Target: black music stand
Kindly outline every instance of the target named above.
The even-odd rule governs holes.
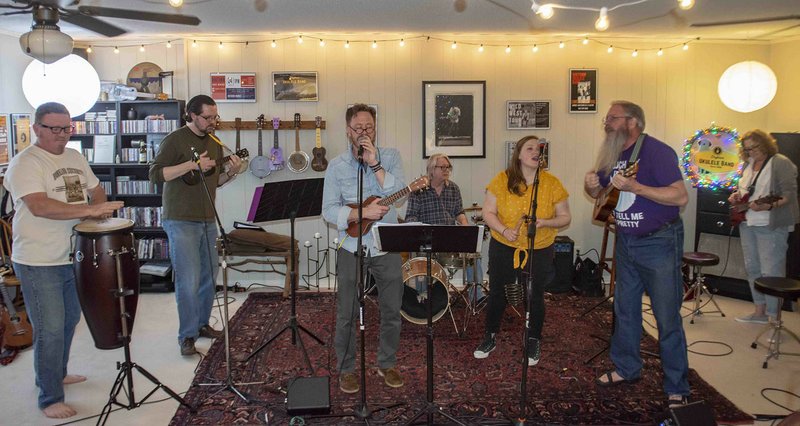
[[[432,294],[433,285],[432,280],[432,252],[447,252],[470,253],[480,252],[483,239],[483,226],[433,225],[405,225],[375,224],[373,230],[378,249],[390,252],[425,252],[427,260],[427,287],[429,294]],[[427,376],[427,401],[425,407],[412,417],[406,424],[410,425],[423,415],[427,415],[427,424],[432,425],[434,414],[440,414],[458,425],[465,425],[454,417],[445,412],[434,402],[433,385],[434,348],[433,343],[432,298],[428,296],[426,306],[427,315],[426,352]]]
[[[299,344],[303,354],[306,365],[311,373],[315,373],[298,330],[302,330],[321,345],[325,346],[324,342],[299,323],[296,316],[296,296],[297,272],[294,267],[296,263],[295,236],[295,218],[302,217],[320,216],[321,212],[324,182],[323,178],[306,179],[269,183],[256,190],[248,217],[249,222],[264,222],[289,219],[291,227],[290,255],[291,263],[290,281],[291,285],[291,312],[289,320],[284,327],[250,354],[243,362],[247,362],[287,330],[291,330],[292,335],[291,340],[293,345]]]

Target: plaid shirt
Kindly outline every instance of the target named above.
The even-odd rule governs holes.
[[[441,195],[437,194],[435,189],[431,188],[410,195],[405,220],[408,222],[420,222],[435,225],[452,225],[456,224],[456,217],[464,212],[462,205],[462,199],[459,187],[453,181],[448,181],[443,188]]]

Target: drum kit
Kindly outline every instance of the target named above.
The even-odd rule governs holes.
[[[432,321],[436,322],[448,313],[458,336],[464,336],[471,319],[483,309],[487,299],[482,295],[488,295],[488,282],[481,280],[480,263],[482,253],[435,253],[431,264],[432,291],[427,290],[427,259],[423,256],[403,256],[402,274],[404,290],[401,312],[402,317],[414,324],[425,325],[427,321],[426,312],[426,299],[432,297]],[[480,214],[482,208],[475,204],[464,211],[474,214],[470,217],[475,225],[485,225]],[[463,273],[463,286],[460,288],[455,285],[454,276],[459,269]],[[463,305],[464,312],[459,326],[454,309],[459,305]],[[489,233],[485,231],[484,240],[488,239]]]

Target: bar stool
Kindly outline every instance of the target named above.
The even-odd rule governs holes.
[[[685,264],[692,266],[692,281],[684,296],[684,301],[690,292],[694,298],[694,307],[692,311],[690,323],[694,324],[695,317],[704,313],[720,313],[722,317],[726,317],[713,297],[713,295],[704,284],[704,278],[702,271],[702,266],[711,266],[719,264],[719,257],[714,254],[703,252],[687,252],[683,254],[682,259]],[[701,295],[706,292],[709,296],[709,302],[714,304],[717,310],[703,312],[700,305],[701,301]]]
[[[610,274],[609,282],[608,297],[612,297],[614,295],[616,274],[615,253],[616,223],[612,214],[604,225],[604,230],[601,249],[600,260],[600,264],[602,269]],[[610,241],[611,253],[610,257],[607,254],[608,246]],[[613,233],[613,240],[609,241],[612,235]]]
[[[785,298],[795,299],[800,297],[800,281],[794,279],[782,277],[762,277],[755,280],[754,286],[759,292],[779,298],[779,308],[776,316],[773,322],[764,327],[754,340],[750,347],[756,349],[759,343],[758,339],[768,331],[772,331],[771,337],[767,345],[768,352],[761,368],[767,368],[769,359],[772,358],[778,359],[780,355],[800,356],[800,353],[793,353],[783,352],[780,350],[781,340],[781,332],[786,333],[800,344],[800,339],[795,333],[783,326],[781,315],[781,307]]]

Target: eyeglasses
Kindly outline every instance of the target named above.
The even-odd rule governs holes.
[[[72,125],[63,127],[55,126],[50,126],[40,123],[38,123],[38,125],[44,128],[49,129],[52,133],[58,135],[56,134],[64,133],[69,134],[73,132],[74,130],[74,126]]]
[[[436,165],[438,166],[434,166],[434,168],[440,169],[444,171],[447,170],[452,170],[453,168],[453,166],[452,165],[444,166],[440,166]]]
[[[367,126],[363,128],[355,128],[348,126],[348,128],[349,128],[359,135],[366,133],[371,133],[375,130],[375,126]]]
[[[218,121],[220,120],[220,116],[219,115],[211,116],[206,116],[198,115],[198,117],[202,118],[206,121],[209,122],[214,121]]]
[[[633,118],[630,116],[607,116],[603,118],[602,121],[603,124],[607,124],[621,118],[626,118],[624,119]]]
[[[748,147],[743,147],[742,151],[746,153],[748,153],[750,152],[758,149],[758,146],[752,146],[754,147],[746,148]]]

